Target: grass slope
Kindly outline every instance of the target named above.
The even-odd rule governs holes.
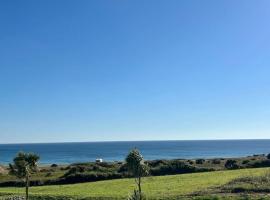
[[[270,168],[261,168],[259,169],[246,169],[227,171],[221,171],[200,173],[177,175],[166,176],[148,177],[143,179],[143,189],[147,197],[151,199],[176,199],[180,196],[189,194],[200,191],[206,191],[212,188],[221,186],[238,177],[251,176],[257,176],[262,175],[267,172]],[[36,195],[70,197],[77,199],[84,198],[90,199],[94,198],[101,199],[124,199],[134,190],[134,183],[133,179],[117,179],[119,180],[100,181],[96,182],[76,184],[68,185],[46,186],[33,187],[29,190],[32,195]],[[0,195],[11,194],[20,194],[24,193],[24,188],[0,188]]]

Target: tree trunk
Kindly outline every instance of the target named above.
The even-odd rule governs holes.
[[[29,193],[28,195],[29,191],[28,193],[29,189],[29,176],[27,173],[26,178],[26,192],[25,196],[26,200],[30,199],[29,198]]]
[[[139,195],[139,199],[142,200],[141,187],[141,177],[138,178],[138,183]]]

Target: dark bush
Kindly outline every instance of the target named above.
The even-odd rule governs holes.
[[[59,166],[56,164],[53,164],[50,166],[54,168],[57,167]]]
[[[86,171],[86,167],[82,166],[74,166],[70,168],[64,175],[64,177],[71,175],[71,174],[82,173]]]
[[[238,165],[236,160],[227,160],[225,164],[225,168],[228,169],[239,169],[239,165]]]
[[[210,169],[198,168],[195,167],[185,163],[186,162],[175,160],[165,165],[163,165],[153,168],[150,169],[150,174],[153,175],[160,175],[177,174],[190,173],[194,172],[205,171],[210,171]]]
[[[255,167],[253,168],[266,167],[270,167],[270,160],[260,160],[262,161],[257,161],[253,163],[249,163],[249,166],[247,167],[253,167],[251,168]]]
[[[149,165],[147,166],[153,167],[157,167],[158,166],[167,164],[167,161],[165,160],[154,160],[152,161],[147,161],[145,162]]]
[[[251,161],[249,160],[244,160],[243,159],[242,164],[244,164],[244,165],[249,163]]]
[[[265,154],[254,154],[253,157],[265,157]]]
[[[123,175],[118,173],[95,173],[87,174],[78,173],[74,174],[64,177],[65,178],[61,180],[62,184],[64,183],[65,184],[77,183],[88,182],[103,180],[115,179],[122,178],[123,178]]]
[[[197,159],[196,162],[196,164],[202,164],[206,161],[203,159]]]
[[[195,164],[194,163],[194,161],[190,160],[186,161],[191,165]]]
[[[212,162],[214,164],[220,164],[221,163],[220,159],[213,159]]]
[[[124,164],[123,165],[122,164],[118,170],[118,173],[121,173],[129,171],[128,170],[127,166],[128,165]]]
[[[0,187],[15,187],[13,186],[18,187],[25,187],[25,182],[23,181],[9,181],[5,182],[1,182],[0,184]],[[35,181],[30,181],[30,186],[39,186],[44,185],[44,181],[38,180],[33,180]]]
[[[270,152],[267,156],[267,159],[270,159]]]

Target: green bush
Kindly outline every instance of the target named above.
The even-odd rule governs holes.
[[[150,169],[150,174],[153,175],[166,175],[171,174],[169,175],[176,174],[190,173],[194,172],[209,171],[211,171],[211,169],[199,168],[195,167],[185,163],[185,162],[177,160],[175,160],[165,165],[163,165],[153,168]]]
[[[249,163],[251,161],[249,160],[244,160],[243,159],[242,164],[244,164],[244,165]]]

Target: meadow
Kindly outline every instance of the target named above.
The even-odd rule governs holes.
[[[258,177],[265,176],[270,169],[268,168],[258,168],[254,169],[244,169],[220,171],[174,175],[147,177],[143,178],[143,189],[144,193],[148,199],[157,199],[161,200],[170,199],[172,200],[177,199],[233,199],[231,198],[239,199],[243,198],[247,199],[247,196],[240,193],[233,194],[229,191],[224,192],[223,189],[228,183],[240,178],[249,177]],[[134,180],[129,178],[121,179],[101,181],[86,183],[63,185],[39,186],[31,187],[30,191],[31,199],[83,199],[87,200],[96,199],[126,199],[128,195],[132,192],[135,187]],[[0,187],[0,196],[4,197],[12,195],[24,195],[24,188],[14,187]],[[259,198],[269,198],[263,193],[257,193],[251,192],[252,199]]]

